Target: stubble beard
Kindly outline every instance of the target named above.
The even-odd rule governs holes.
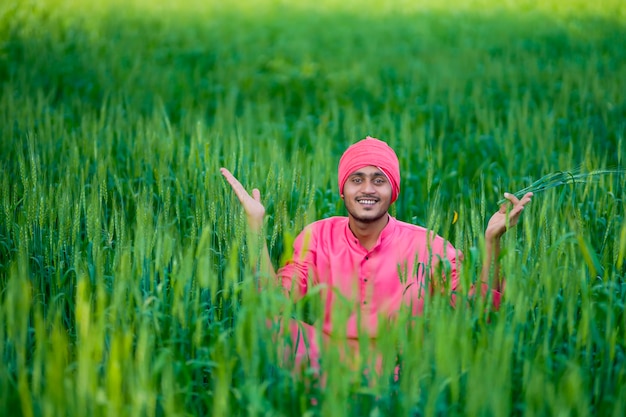
[[[377,215],[373,217],[364,217],[360,216],[350,209],[347,204],[346,205],[344,201],[344,205],[350,216],[351,217],[356,221],[365,224],[369,224],[377,222],[388,214],[388,209],[381,212]]]

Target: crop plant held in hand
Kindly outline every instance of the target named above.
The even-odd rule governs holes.
[[[617,174],[617,175],[626,173],[626,170],[596,170],[588,172],[581,172],[577,169],[572,171],[558,171],[545,175],[531,184],[531,185],[518,191],[513,194],[518,198],[520,198],[527,193],[531,192],[536,195],[537,193],[561,186],[571,184],[573,185],[595,181],[599,176],[613,174]],[[504,204],[507,200],[505,198],[498,200],[498,205]]]

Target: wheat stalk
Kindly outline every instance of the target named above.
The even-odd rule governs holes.
[[[531,192],[534,194],[545,191],[552,188],[569,184],[574,184],[585,183],[596,180],[600,175],[615,174],[624,174],[626,170],[596,170],[588,172],[581,172],[578,170],[573,170],[571,171],[559,171],[548,174],[535,181],[529,186],[513,193],[517,198],[520,198],[527,193]],[[507,199],[503,198],[498,201],[498,205],[505,203]]]

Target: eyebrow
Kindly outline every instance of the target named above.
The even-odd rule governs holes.
[[[358,177],[364,177],[368,176],[372,178],[377,177],[381,177],[386,178],[386,176],[381,172],[376,172],[368,175],[362,172],[358,171],[353,173],[348,177],[360,176]]]

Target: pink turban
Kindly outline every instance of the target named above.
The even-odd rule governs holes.
[[[343,187],[349,176],[351,174],[357,170],[366,166],[376,166],[384,173],[391,184],[392,190],[392,203],[397,199],[400,189],[400,180],[399,161],[393,149],[383,141],[367,136],[366,138],[350,146],[344,153],[339,161],[338,174],[338,182],[340,193],[343,193]]]

